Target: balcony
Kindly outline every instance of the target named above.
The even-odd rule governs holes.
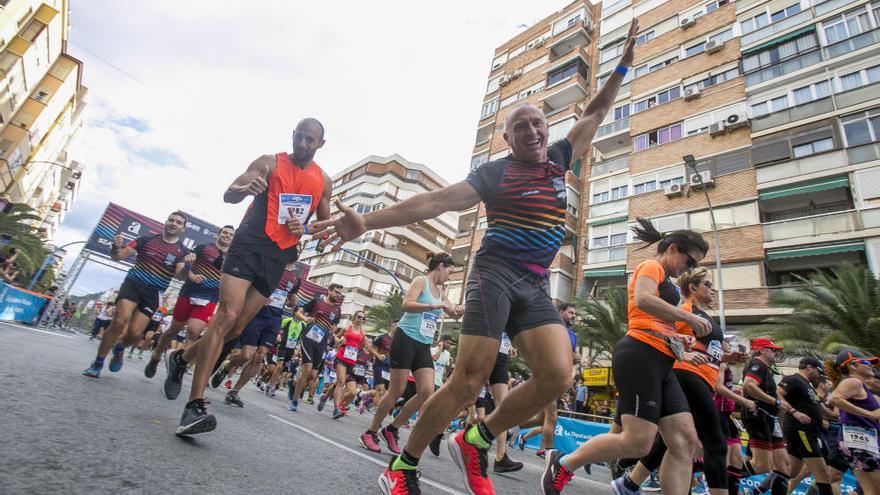
[[[593,218],[616,214],[627,214],[629,207],[629,199],[623,199],[589,206],[589,218]]]
[[[863,48],[880,43],[880,30],[873,30],[849,38],[823,48],[826,59],[832,59]]]
[[[796,71],[821,63],[823,59],[821,50],[816,50],[787,61],[758,70],[745,75],[745,86],[747,88]]]
[[[628,131],[630,126],[629,118],[624,118],[599,127],[595,138],[593,144],[600,153],[607,154],[625,147],[631,146],[631,138]]]
[[[551,112],[556,109],[565,108],[573,104],[583,102],[588,93],[588,86],[585,79],[578,74],[575,74],[566,80],[556,83],[553,87],[548,87],[548,91],[552,91],[541,99],[546,112],[548,108]]]
[[[830,96],[782,110],[774,112],[752,119],[751,124],[751,129],[754,134],[763,130],[791,123],[800,120],[835,111],[834,99]]]
[[[851,5],[853,3],[852,0],[830,0],[815,5],[816,16],[819,16],[838,9],[842,7]]]
[[[592,164],[590,176],[594,177],[625,169],[629,167],[629,155],[625,155],[620,157]]]
[[[592,264],[619,261],[626,261],[627,255],[627,246],[625,245],[603,248],[592,248],[587,251],[587,263]]]
[[[573,26],[556,36],[559,38],[550,45],[550,59],[554,60],[587,44],[590,40],[590,36],[586,28],[586,24],[584,20],[580,20]]]
[[[741,36],[741,43],[743,50],[750,48],[749,46],[789,29],[814,18],[813,10],[805,10],[795,15],[769,25]]]
[[[771,242],[802,237],[809,238],[822,235],[846,233],[863,230],[863,226],[859,212],[855,210],[813,216],[799,219],[785,220],[763,224],[763,234],[765,242]]]
[[[601,15],[603,19],[604,19],[622,10],[627,7],[631,4],[631,0],[620,0],[612,4],[607,7],[603,7]]]
[[[486,124],[478,128],[477,131],[475,146],[480,146],[490,141],[494,132],[494,121]]]
[[[880,142],[875,142],[847,149],[846,152],[850,164],[857,164],[876,160],[880,160]]]
[[[544,112],[545,116],[548,120],[551,120],[551,117],[560,116],[560,117],[569,113],[575,115],[580,116],[583,111],[584,104],[578,103],[572,103],[571,105],[554,109],[548,105],[544,105]],[[551,121],[550,125],[554,124]]]
[[[847,165],[847,153],[841,150],[790,160],[785,162],[756,169],[756,181],[760,188],[766,183],[798,176],[831,170],[838,169]],[[876,153],[880,153],[880,147],[877,148]],[[860,148],[870,147],[872,145],[866,145]],[[854,148],[848,151],[857,150]]]

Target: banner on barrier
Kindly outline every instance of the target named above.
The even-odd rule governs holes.
[[[28,323],[34,322],[37,318],[41,309],[48,301],[47,297],[0,282],[0,320],[5,321],[18,321]]]

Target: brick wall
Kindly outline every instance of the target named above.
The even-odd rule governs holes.
[[[764,259],[762,229],[761,224],[719,231],[719,239],[721,246],[721,258],[723,263],[727,263],[760,260]],[[640,250],[642,243],[628,244],[627,270],[631,271],[641,262],[651,258],[657,253],[654,245]],[[708,266],[714,264],[715,254],[713,237],[711,232],[702,233],[704,239],[709,243],[710,249],[701,264]]]
[[[745,100],[744,78],[740,77],[708,88],[699,98],[687,101],[682,97],[667,103],[659,105],[634,115],[630,117],[630,134],[634,136],[661,127],[681,121],[686,118],[699,115],[722,106]],[[634,102],[642,98],[633,98]]]
[[[638,47],[635,56],[635,66],[667,51],[674,47],[686,45],[698,38],[703,38],[713,32],[736,22],[736,13],[734,3],[730,3],[709,14],[698,18],[696,24],[686,29],[675,28]],[[639,17],[640,29],[641,31],[697,5],[691,0],[671,0]]]
[[[749,128],[742,128],[734,131],[713,137],[706,132],[694,136],[688,137],[639,152],[630,155],[630,175],[659,168],[677,163],[682,163],[682,156],[692,154],[698,158],[712,155],[749,145],[751,141]]]
[[[655,191],[630,198],[629,219],[633,220],[639,217],[651,217],[673,212],[686,211],[706,208],[706,199],[702,190],[691,190],[689,196],[687,188],[681,197],[667,198],[662,191]],[[715,187],[709,189],[709,195],[713,205],[718,205],[732,202],[744,198],[757,196],[756,179],[756,172],[752,169],[732,173],[715,178]]]
[[[725,309],[747,309],[764,308],[769,307],[768,289],[764,288],[755,288],[753,289],[746,289],[724,290],[724,297]]]
[[[740,53],[740,44],[739,37],[726,41],[720,51],[710,54],[705,52],[676,62],[662,69],[647,74],[632,81],[632,94],[640,94],[681,79],[698,74],[727,63],[738,60]],[[667,51],[673,46],[666,46]]]

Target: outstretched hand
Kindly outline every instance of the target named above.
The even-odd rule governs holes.
[[[634,51],[636,35],[638,32],[639,24],[637,19],[633,19],[630,25],[622,56],[618,65],[625,67],[629,67],[632,65],[634,57]]]
[[[337,199],[336,205],[340,212],[336,217],[326,220],[315,222],[310,225],[309,230],[314,238],[320,239],[319,245],[322,249],[328,245],[332,245],[332,252],[338,251],[344,243],[354,239],[366,232],[366,225],[364,217],[351,208],[342,204],[341,200]]]

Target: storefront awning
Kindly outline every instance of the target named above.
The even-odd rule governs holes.
[[[863,240],[858,242],[854,242],[815,246],[794,248],[767,252],[767,260],[773,260],[786,259],[842,253],[864,251],[865,247]]]
[[[763,201],[797,195],[806,194],[832,189],[849,187],[849,181],[847,176],[841,177],[826,178],[821,180],[775,188],[759,193],[759,200]]]
[[[584,272],[584,278],[594,278],[609,277],[624,276],[626,273],[626,269],[624,265],[620,267],[614,267],[602,269],[586,270]]]
[[[615,217],[602,220],[588,224],[592,227],[616,223],[627,221],[628,217],[625,215],[623,216]]]

